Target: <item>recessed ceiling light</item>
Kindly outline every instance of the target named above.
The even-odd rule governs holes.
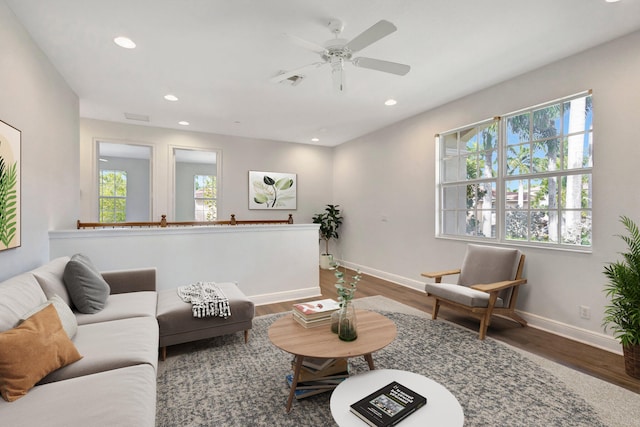
[[[312,140],[310,141],[315,142],[319,142],[319,138],[315,137],[310,139]]]
[[[180,121],[177,123],[184,126],[188,126],[190,123],[187,121]]]
[[[394,99],[388,99],[383,103],[387,106],[392,106],[397,104],[397,101]]]
[[[128,49],[132,49],[136,47],[136,44],[130,39],[129,38],[120,36],[121,37],[118,37],[114,38],[114,42],[118,45],[124,48]]]
[[[178,98],[174,95],[172,94],[168,94],[164,96],[164,99],[170,101],[178,101]]]
[[[614,3],[619,1],[621,0],[604,0],[608,3]]]

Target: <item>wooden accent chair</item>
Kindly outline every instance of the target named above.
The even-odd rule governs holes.
[[[436,319],[441,304],[470,313],[473,316],[480,319],[479,339],[484,340],[492,315],[499,315],[508,317],[525,327],[527,322],[515,312],[515,308],[520,284],[524,284],[528,281],[522,278],[525,255],[516,249],[502,248],[470,244],[460,269],[422,273],[422,276],[435,279],[435,283],[426,283],[425,288],[426,294],[435,298],[432,319]],[[442,276],[460,274],[456,284],[442,283]]]

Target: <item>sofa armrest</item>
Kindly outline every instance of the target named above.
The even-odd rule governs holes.
[[[111,294],[116,294],[129,292],[148,291],[156,291],[156,267],[151,268],[136,269],[124,270],[119,270],[100,272],[104,279],[109,285],[111,289]]]

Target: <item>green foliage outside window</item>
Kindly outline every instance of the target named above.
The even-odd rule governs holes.
[[[127,178],[126,171],[108,170],[100,170],[100,177],[99,202],[99,222],[126,222],[126,217]]]

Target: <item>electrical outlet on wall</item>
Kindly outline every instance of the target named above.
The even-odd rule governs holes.
[[[580,306],[579,307],[579,314],[582,319],[590,319],[591,315],[591,311],[590,307],[582,305]]]

